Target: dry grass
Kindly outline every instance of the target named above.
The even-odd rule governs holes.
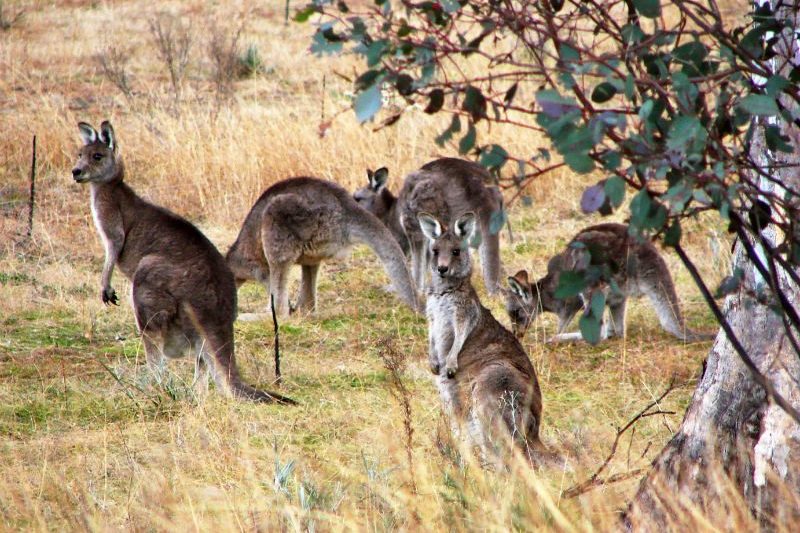
[[[681,384],[662,407],[678,414],[646,418],[623,442],[608,474],[646,467],[679,424],[709,344],[683,344],[664,334],[645,302],[632,305],[627,339],[596,346],[542,344],[555,323],[545,319],[525,341],[545,395],[543,440],[569,454],[574,471],[498,474],[477,469],[469,457],[442,442],[437,396],[425,366],[425,320],[408,312],[383,290],[376,258],[360,247],[349,259],[325,264],[320,283],[320,313],[311,317],[294,317],[282,324],[284,391],[302,402],[296,409],[233,403],[213,394],[199,405],[189,393],[190,361],[173,362],[168,381],[156,385],[148,378],[129,307],[103,308],[97,295],[102,252],[88,209],[88,190],[73,183],[68,174],[78,142],[76,120],[113,120],[126,162],[129,182],[140,194],[195,221],[223,251],[230,245],[248,208],[266,186],[287,176],[309,174],[334,180],[351,189],[364,182],[366,167],[389,166],[394,189],[403,175],[436,156],[455,154],[453,147],[438,149],[432,142],[443,122],[414,111],[395,127],[377,132],[356,125],[350,113],[342,114],[322,139],[317,125],[348,105],[350,86],[335,73],[352,74],[352,58],[317,60],[306,55],[311,26],[283,26],[284,2],[254,3],[159,2],[158,9],[183,17],[200,36],[248,13],[239,45],[256,45],[266,65],[256,77],[232,82],[233,96],[218,105],[214,67],[202,39],[193,47],[178,101],[149,31],[155,8],[142,2],[21,1],[26,16],[0,38],[0,236],[0,520],[0,529],[318,529],[425,529],[490,530],[554,528],[563,530],[614,529],[614,516],[635,488],[636,478],[566,502],[559,491],[589,476],[605,457],[616,429],[665,388],[673,374]],[[503,236],[503,259],[509,270],[523,266],[541,273],[548,258],[580,228],[596,220],[579,214],[579,190],[592,180],[561,172],[544,177],[531,188],[532,206],[511,211],[514,243]],[[266,387],[271,381],[271,324],[237,324],[237,355],[248,380]],[[689,248],[712,283],[724,276],[728,244],[713,220],[704,220],[687,229]],[[711,330],[712,319],[675,257],[668,257],[691,326]],[[411,395],[407,408],[395,400],[379,352],[387,336],[405,356],[403,382]],[[38,202],[32,243],[24,243],[30,140],[35,133],[39,142]],[[96,58],[110,47],[131,53],[126,68],[129,96],[117,89]],[[497,128],[490,133],[494,141],[534,150],[543,140]],[[240,308],[251,312],[267,304],[263,288],[250,285],[240,290]],[[114,286],[125,295],[129,285],[118,272]],[[712,530],[700,515],[684,519]],[[414,439],[405,439],[409,411]],[[413,459],[415,484],[410,477],[408,452]],[[500,301],[487,301],[500,316]]]

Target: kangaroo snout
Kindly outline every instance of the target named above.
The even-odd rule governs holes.
[[[79,182],[82,181],[83,169],[77,167],[72,169],[72,175],[74,180]]]
[[[448,269],[449,267],[445,265],[438,265],[437,268],[438,273],[443,276],[444,275],[448,272]]]

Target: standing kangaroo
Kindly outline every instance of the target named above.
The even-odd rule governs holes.
[[[430,264],[432,280],[427,292],[426,308],[429,325],[429,361],[431,370],[437,377],[437,383],[444,410],[457,436],[464,428],[469,441],[480,448],[484,460],[496,457],[497,436],[504,434],[510,436],[528,457],[537,462],[548,455],[538,437],[542,411],[542,400],[535,370],[518,340],[500,324],[481,303],[471,283],[471,262],[467,244],[476,230],[476,216],[469,212],[458,217],[449,228],[432,215],[425,213],[418,214],[418,221],[433,258]]]
[[[237,239],[225,257],[239,285],[247,280],[254,279],[264,284],[274,298],[277,313],[284,317],[289,312],[288,275],[291,264],[302,265],[301,287],[297,307],[304,310],[314,310],[316,305],[316,281],[321,261],[343,254],[350,245],[359,242],[366,243],[381,259],[397,293],[413,309],[417,310],[417,296],[412,284],[401,249],[387,228],[372,214],[364,209],[341,187],[331,182],[309,177],[297,177],[284,180],[269,187],[256,202],[245,219]]]
[[[491,295],[499,289],[500,264],[499,235],[502,219],[503,199],[498,189],[483,185],[491,181],[491,176],[483,167],[475,163],[455,158],[441,158],[428,163],[419,170],[408,175],[397,198],[387,189],[388,171],[385,167],[374,172],[368,171],[368,185],[354,193],[354,198],[363,206],[381,219],[404,250],[411,253],[412,275],[418,290],[424,290],[426,267],[429,260],[428,248],[417,218],[418,213],[423,212],[431,214],[446,223],[451,220],[451,214],[471,211],[477,214],[478,226],[476,233],[480,239],[479,246],[485,286]]]
[[[527,271],[522,270],[507,279],[511,290],[506,292],[506,307],[515,335],[521,338],[541,311],[552,312],[558,315],[558,331],[553,340],[577,340],[581,338],[580,333],[563,333],[570,322],[591,298],[591,291],[600,290],[606,293],[606,303],[611,313],[611,324],[603,323],[601,338],[624,335],[627,298],[646,295],[654,308],[663,329],[682,340],[689,341],[708,339],[713,336],[692,332],[686,328],[673,281],[665,262],[654,245],[646,241],[640,242],[629,235],[627,224],[606,223],[588,227],[578,233],[564,251],[549,259],[547,275],[533,284],[529,283]],[[604,277],[586,288],[580,296],[561,299],[554,297],[561,274],[567,271],[585,271],[590,265],[600,267]],[[614,285],[620,290],[611,290]]]
[[[76,183],[90,183],[92,216],[105,248],[101,295],[104,304],[118,304],[117,296],[110,283],[115,264],[132,283],[132,303],[138,328],[141,332],[147,361],[152,369],[160,369],[164,356],[171,358],[180,357],[190,349],[196,354],[195,383],[201,390],[207,386],[209,368],[219,389],[237,398],[267,402],[296,403],[290,399],[274,393],[259,390],[243,383],[235,363],[233,325],[236,312],[236,288],[233,276],[218,251],[197,228],[184,219],[141,198],[123,182],[124,170],[113,129],[109,121],[103,121],[99,134],[90,124],[80,122],[78,126],[84,144],[72,173]]]

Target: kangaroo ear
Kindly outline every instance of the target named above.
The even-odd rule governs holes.
[[[454,224],[454,232],[457,237],[469,240],[475,232],[476,226],[475,214],[472,212],[467,212],[459,217]]]
[[[513,277],[517,281],[524,286],[529,287],[530,285],[528,274],[527,270],[522,269],[517,272]]]
[[[97,131],[89,124],[85,122],[79,122],[78,125],[80,135],[85,145],[91,144],[97,141],[98,137]]]
[[[372,175],[371,182],[371,186],[373,190],[377,193],[384,187],[385,187],[388,179],[389,172],[386,167],[381,167],[375,171]]]
[[[524,301],[530,301],[531,294],[526,283],[526,285],[521,284],[515,277],[508,277],[507,280],[510,288],[512,292],[519,297]]]
[[[434,240],[438,238],[442,235],[442,227],[440,223],[436,218],[429,214],[421,211],[417,216],[423,234],[430,240]]]
[[[116,149],[116,144],[114,132],[113,128],[110,122],[106,120],[102,122],[101,127],[100,137],[101,141],[107,145],[112,151]]]

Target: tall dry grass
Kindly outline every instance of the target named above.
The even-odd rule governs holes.
[[[194,221],[223,251],[232,241],[248,209],[266,186],[291,175],[311,175],[334,180],[351,190],[365,182],[365,169],[388,165],[394,190],[404,175],[434,157],[455,154],[454,146],[438,147],[432,142],[446,120],[413,109],[396,126],[373,132],[374,125],[358,126],[347,109],[355,65],[350,57],[316,59],[307,53],[312,27],[283,24],[284,2],[223,2],[29,1],[19,2],[26,15],[0,37],[0,507],[0,529],[269,530],[441,530],[612,530],[638,478],[600,488],[572,501],[560,498],[561,491],[592,474],[605,458],[616,428],[662,391],[673,374],[681,384],[662,406],[675,414],[642,419],[608,467],[609,476],[645,467],[677,427],[708,345],[678,343],[662,333],[645,303],[631,306],[628,338],[596,347],[542,344],[553,329],[553,320],[542,320],[525,342],[545,393],[544,440],[570,457],[571,470],[534,472],[515,467],[507,473],[478,469],[471,452],[449,443],[425,364],[425,324],[380,290],[379,266],[372,255],[358,248],[350,259],[325,264],[320,281],[320,312],[314,317],[292,317],[281,327],[286,393],[302,401],[294,410],[234,403],[213,394],[198,404],[190,393],[191,362],[172,362],[168,380],[156,384],[148,377],[128,306],[104,310],[96,296],[102,253],[88,210],[88,191],[72,182],[69,172],[79,143],[75,122],[113,120],[125,161],[128,181],[141,195]],[[531,186],[532,207],[512,209],[513,243],[503,234],[503,259],[509,270],[522,266],[542,273],[547,260],[579,229],[595,220],[578,212],[579,191],[595,178],[555,172]],[[242,46],[256,45],[266,64],[255,77],[232,80],[233,93],[220,99],[208,46],[213,33],[239,30]],[[148,21],[166,11],[185,20],[195,42],[179,96],[155,45]],[[250,382],[270,383],[271,324],[236,324],[237,357]],[[706,219],[684,229],[703,272],[713,280],[726,275],[726,241],[713,219]],[[711,330],[713,321],[677,260],[668,256],[690,322]],[[407,359],[400,375],[408,394],[399,402],[379,355],[387,336]],[[32,242],[25,241],[30,142],[35,133],[39,143],[36,210]],[[479,132],[496,142],[531,152],[546,143],[537,136],[497,127]],[[130,54],[115,63],[126,72],[130,95],[119,89],[99,58],[112,47]],[[699,511],[676,517],[676,529],[711,530],[725,525]],[[240,308],[251,311],[266,304],[263,288],[246,285],[240,292]],[[734,526],[750,526],[744,512],[735,514]],[[124,295],[128,285],[118,273],[114,285]],[[333,119],[333,125],[320,137],[319,124]],[[486,300],[500,317],[500,302]],[[743,509],[731,496],[732,509]]]

